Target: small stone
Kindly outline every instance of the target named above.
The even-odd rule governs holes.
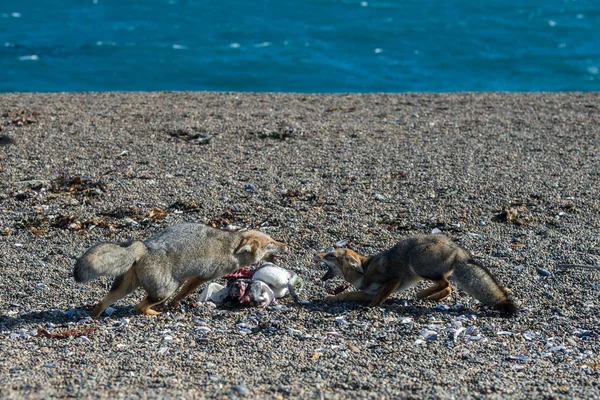
[[[536,333],[532,332],[527,331],[529,332],[523,332],[521,335],[528,341],[532,341],[535,336],[535,334]]]
[[[231,389],[241,395],[245,396],[251,392],[245,387],[241,385],[236,385],[231,388]]]
[[[257,189],[255,185],[251,184],[247,184],[245,187],[246,191],[252,192],[256,192]]]
[[[167,347],[162,347],[158,350],[158,354],[161,355],[165,355],[169,352],[169,348]]]
[[[353,345],[348,345],[348,349],[355,353],[360,353],[360,349],[357,347]]]
[[[343,239],[338,241],[333,245],[338,248],[346,247],[348,245],[349,241],[349,239]]]
[[[549,277],[553,275],[552,272],[549,271],[545,269],[541,268],[537,268],[537,270],[538,274],[542,276]]]
[[[438,228],[434,228],[431,232],[431,234],[440,234],[443,232]]]
[[[521,355],[516,355],[518,356],[509,356],[510,361],[511,360],[522,361],[529,361],[532,359],[529,357]]]
[[[425,330],[421,332],[420,335],[425,341],[434,341],[438,339],[438,333],[434,331],[429,330]]]
[[[138,224],[138,222],[129,217],[125,217],[123,221],[127,224],[131,226],[137,226]]]

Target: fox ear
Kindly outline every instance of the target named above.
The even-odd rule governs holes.
[[[361,274],[364,274],[364,271],[360,262],[354,258],[353,257],[345,256],[345,258],[349,265],[357,272]]]
[[[241,254],[245,252],[250,253],[252,253],[251,254],[255,252],[258,246],[258,242],[255,240],[249,239],[245,239],[240,243],[240,247],[236,250],[236,254]]]

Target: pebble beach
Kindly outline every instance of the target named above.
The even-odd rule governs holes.
[[[600,390],[600,270],[558,265],[600,266],[600,93],[508,93],[320,95],[253,93],[153,92],[139,93],[0,94],[0,398],[183,398],[332,399],[599,398]],[[96,242],[145,239],[163,228],[182,221],[203,223],[222,229],[256,228],[287,244],[291,253],[279,264],[304,278],[298,306],[288,297],[265,309],[198,302],[199,290],[177,308],[159,307],[161,316],[137,315],[132,307],[144,297],[142,289],[115,304],[98,320],[89,319],[90,308],[111,288],[109,278],[79,286],[71,277],[75,259]],[[425,283],[393,296],[377,308],[367,308],[355,303],[326,303],[321,300],[343,283],[340,279],[319,283],[326,268],[312,262],[314,252],[343,245],[367,255],[387,249],[405,236],[444,232],[470,251],[478,262],[490,269],[511,292],[521,312],[515,318],[504,318],[457,289],[441,303],[414,299]]]

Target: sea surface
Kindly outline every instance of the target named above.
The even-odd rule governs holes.
[[[430,0],[381,1],[377,0],[189,0],[0,0],[0,92],[206,90],[217,91],[347,92],[550,91],[600,91],[600,0]]]

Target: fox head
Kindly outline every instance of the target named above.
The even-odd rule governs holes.
[[[249,265],[262,261],[275,262],[277,257],[288,251],[287,247],[284,243],[276,241],[266,234],[256,231],[247,231],[242,233],[242,239],[239,245],[235,251],[236,255],[244,260],[243,265]]]
[[[343,278],[349,282],[354,282],[359,279],[364,275],[364,271],[362,265],[364,257],[352,250],[345,248],[340,248],[329,252],[323,253],[318,253],[314,255],[314,262],[323,262],[328,266],[328,270],[321,280],[326,281],[338,276]]]

